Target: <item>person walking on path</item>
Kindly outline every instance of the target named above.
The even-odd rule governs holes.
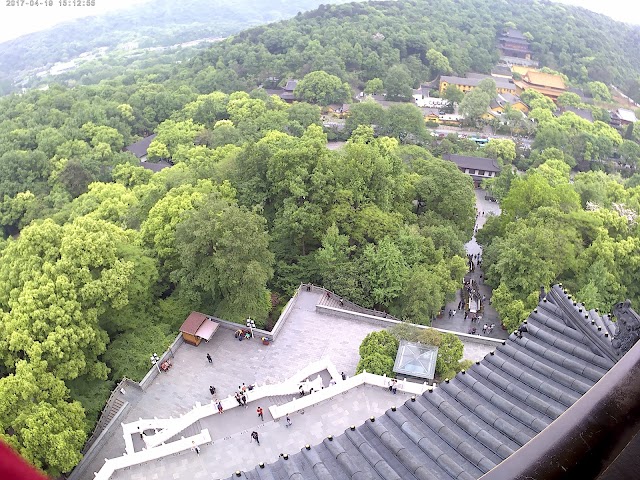
[[[241,397],[242,405],[246,408],[248,408],[246,395],[243,393],[242,392],[240,399]]]
[[[199,456],[200,454],[200,449],[195,443],[195,441],[192,441],[192,445],[191,450],[196,452],[195,453]]]
[[[224,410],[221,402],[222,401],[216,400],[217,407],[219,414],[222,414]]]
[[[289,414],[287,414],[286,417],[286,427],[288,427],[292,425],[292,422],[289,416]]]
[[[257,442],[258,446],[260,445],[258,433],[255,431],[254,430],[251,434],[251,443],[254,439]]]
[[[243,405],[240,394],[241,393],[237,392],[236,391],[235,398],[239,406],[243,406]]]
[[[213,363],[211,355],[208,352],[206,356],[207,358],[209,363],[211,364]]]
[[[263,411],[262,407],[259,406],[257,409],[257,415],[262,419],[260,420],[264,421]]]
[[[211,386],[210,385],[209,389],[212,396],[214,396],[216,392],[216,391],[215,387]]]
[[[341,372],[341,376],[342,380],[346,380],[346,374],[343,372]]]

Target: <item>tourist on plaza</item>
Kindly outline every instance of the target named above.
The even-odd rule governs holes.
[[[292,422],[289,416],[289,414],[287,414],[286,417],[286,427],[288,427],[292,425]]]
[[[465,321],[468,317],[469,311],[467,310],[465,310],[464,315],[464,319]]]
[[[490,334],[493,330],[495,326],[496,325],[492,323],[489,328],[489,332]]]
[[[214,396],[216,392],[216,391],[215,387],[211,386],[210,385],[209,389],[212,396]]]
[[[192,445],[191,450],[196,452],[195,453],[199,456],[200,455],[200,451],[199,447],[195,444],[195,441],[192,441]]]
[[[242,383],[241,391],[243,392],[243,393],[247,391],[247,385],[246,387],[245,383]]]
[[[397,394],[397,379],[393,379],[392,384],[392,386],[391,390],[393,394]]]
[[[219,414],[223,413],[224,410],[221,401],[217,400],[216,400],[217,407]]]
[[[448,314],[448,315],[450,319],[453,315],[453,312],[450,308]]]
[[[258,433],[255,431],[254,430],[251,434],[251,441],[255,440],[256,441],[258,445],[260,445]]]
[[[212,364],[213,362],[212,363],[212,358],[210,354],[208,352],[206,356],[207,358],[209,363]]]
[[[246,395],[244,393],[242,394],[241,395],[241,399],[242,403],[246,409],[247,408],[248,408]]]
[[[483,326],[483,334],[486,334],[488,327],[489,326],[485,323]]]
[[[343,372],[341,372],[341,376],[342,380],[346,380],[346,374]]]
[[[257,409],[257,415],[262,419],[260,420],[264,421],[263,411],[262,407],[259,406]]]
[[[235,398],[239,406],[243,406],[242,399],[241,401],[241,396],[240,392],[236,392],[235,394]]]
[[[453,309],[452,314],[452,316],[455,316],[457,312],[457,310]]]

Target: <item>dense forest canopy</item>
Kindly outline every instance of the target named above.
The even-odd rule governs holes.
[[[231,69],[242,77],[247,77],[256,85],[263,83],[270,77],[301,77],[314,70],[323,70],[355,85],[361,85],[374,78],[384,78],[390,67],[401,64],[409,70],[414,85],[432,79],[439,74],[455,73],[463,75],[471,71],[488,73],[498,59],[497,38],[508,22],[531,34],[534,56],[542,65],[565,73],[573,82],[580,83],[596,80],[622,87],[633,95],[640,96],[640,27],[627,25],[587,10],[545,1],[513,0],[489,0],[431,1],[402,0],[391,2],[350,3],[345,5],[323,5],[316,10],[298,15],[291,20],[247,30],[216,46],[192,61],[192,67],[198,70],[208,65]],[[446,62],[429,54],[431,49],[444,55]]]

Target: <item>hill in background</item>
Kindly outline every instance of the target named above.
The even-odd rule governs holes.
[[[46,30],[26,35],[0,44],[0,94],[8,93],[16,80],[20,81],[46,66],[59,62],[66,62],[84,53],[103,47],[114,48],[120,45],[134,43],[141,48],[173,45],[209,37],[224,37],[236,33],[245,28],[294,16],[298,12],[316,8],[320,0],[217,0],[213,1],[201,0],[155,0],[105,15],[74,20]],[[337,2],[328,0],[328,4]]]

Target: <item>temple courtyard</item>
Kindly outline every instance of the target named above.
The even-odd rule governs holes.
[[[353,376],[359,359],[358,348],[365,335],[382,328],[370,323],[323,314],[315,310],[323,293],[301,289],[289,316],[275,342],[267,346],[255,339],[239,342],[230,329],[220,329],[208,343],[202,343],[197,347],[184,343],[176,350],[170,371],[158,375],[144,392],[129,388],[122,397],[132,406],[120,421],[125,424],[141,419],[177,417],[190,411],[197,402],[204,404],[212,401],[208,386],[215,386],[217,398],[222,399],[234,394],[242,383],[274,384],[286,380],[308,365],[324,357],[330,359],[338,371]],[[213,444],[202,445],[199,457],[195,452],[187,451],[118,471],[110,477],[119,479],[168,478],[226,478],[238,469],[249,468],[260,462],[276,462],[280,453],[294,453],[308,444],[315,444],[330,433],[339,434],[352,424],[359,424],[371,416],[380,415],[392,406],[401,404],[408,398],[400,392],[396,396],[381,387],[362,386],[300,412],[291,412],[292,426],[286,429],[283,420],[275,421],[269,416],[268,407],[274,404],[281,404],[291,399],[274,397],[249,404],[247,408],[237,408],[203,419],[181,435],[188,437],[207,427]],[[91,480],[107,459],[121,456],[126,451],[121,425],[116,423],[108,433],[109,438],[95,455],[82,466],[80,478]],[[464,340],[464,359],[479,360],[496,347],[471,340]],[[251,442],[250,433],[254,430],[260,434],[261,446]],[[260,405],[265,411],[264,423],[256,416],[256,409]],[[208,363],[207,352],[214,362]]]

